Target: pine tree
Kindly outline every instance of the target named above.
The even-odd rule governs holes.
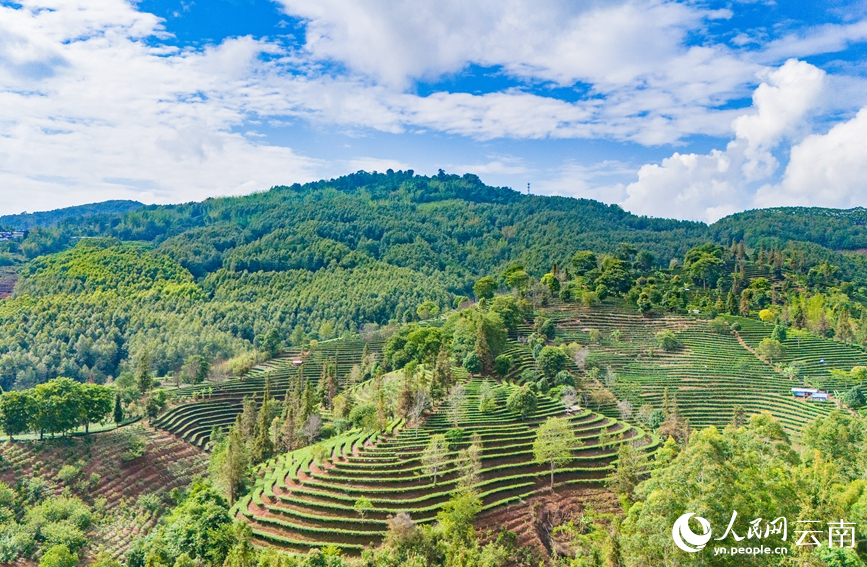
[[[257,406],[253,397],[248,397],[244,399],[242,413],[240,414],[239,433],[245,441],[245,442],[251,440],[254,436],[258,419],[258,415]]]
[[[741,296],[740,301],[739,309],[741,315],[745,316],[749,316],[750,312],[750,302],[749,297],[747,294],[748,290],[744,290]]]
[[[274,449],[269,432],[271,422],[270,413],[270,401],[266,398],[263,402],[258,414],[251,451],[251,459],[253,463],[257,463],[265,461],[273,456]]]
[[[245,442],[241,433],[241,416],[239,415],[225,440],[215,447],[211,457],[210,472],[217,485],[224,489],[229,499],[229,504],[233,506],[239,489],[243,483],[249,463],[249,458]]]
[[[834,337],[843,342],[850,342],[852,339],[852,334],[849,311],[846,307],[843,307],[838,314]]]
[[[283,423],[280,430],[281,442],[285,451],[291,451],[297,448],[298,444],[298,437],[297,432],[299,428],[299,424],[297,420],[297,406],[290,406],[284,409]]]
[[[484,373],[490,373],[493,365],[493,359],[491,350],[484,331],[483,318],[478,321],[475,349],[475,352],[481,362]]]
[[[115,396],[113,414],[113,419],[118,427],[124,418],[124,413],[121,396],[118,392]]]
[[[726,312],[732,315],[736,315],[738,312],[738,304],[736,295],[733,291],[729,291],[727,298],[726,307]]]
[[[442,344],[434,366],[430,390],[432,398],[437,399],[442,398],[451,386],[452,379],[451,370],[451,366],[445,344]]]
[[[333,399],[338,393],[338,385],[336,369],[336,365],[333,363],[326,363],[323,368],[322,385],[323,383],[323,397],[326,407],[331,408]]]
[[[320,404],[317,400],[315,391],[309,380],[305,382],[302,398],[302,405],[299,423],[304,423],[312,413],[314,413]]]
[[[267,374],[265,378],[264,384],[263,403],[268,402],[271,398],[271,375]]]
[[[149,356],[146,352],[142,352],[138,359],[136,374],[136,381],[139,389],[142,395],[146,394],[151,390],[153,382],[151,372]]]

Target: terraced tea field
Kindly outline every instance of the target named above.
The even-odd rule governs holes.
[[[170,434],[138,425],[130,425],[118,430],[77,437],[39,442],[0,443],[0,480],[12,486],[28,478],[27,486],[41,486],[41,496],[58,495],[67,490],[92,505],[104,498],[105,519],[94,526],[94,544],[90,551],[92,556],[103,550],[116,558],[121,558],[136,534],[144,535],[153,527],[171,502],[169,496],[172,489],[185,487],[197,476],[203,476],[207,469],[207,454]],[[128,448],[128,434],[135,434],[144,441],[144,455],[126,462],[120,457]],[[76,474],[66,482],[57,474],[65,465],[76,468]]]
[[[323,363],[330,362],[336,365],[338,380],[344,387],[352,366],[361,362],[365,343],[361,338],[343,340],[335,340],[321,343],[313,353],[302,353],[297,350],[287,351],[277,358],[255,368],[242,378],[230,380],[216,385],[207,383],[181,388],[172,394],[176,401],[181,402],[165,412],[154,422],[154,426],[167,431],[199,447],[204,447],[208,440],[213,426],[228,427],[242,410],[244,397],[263,395],[266,377],[270,378],[272,397],[282,399],[291,381],[300,372],[303,378],[309,380],[315,385],[321,375]],[[368,344],[370,352],[381,352],[382,341],[372,341]],[[300,359],[304,361],[300,367],[293,367],[293,359]]]
[[[452,448],[449,463],[434,484],[432,476],[424,471],[420,457],[431,436],[447,432],[451,427],[442,408],[435,412],[418,428],[402,428],[399,423],[382,435],[355,430],[324,442],[330,451],[330,458],[319,466],[314,462],[309,448],[282,455],[259,468],[259,479],[251,493],[236,505],[236,514],[248,520],[258,541],[298,551],[333,544],[348,552],[358,552],[363,546],[380,541],[385,531],[387,517],[405,511],[417,522],[431,522],[458,482],[454,459],[459,448],[468,445],[471,434],[478,433],[482,441],[482,472],[477,487],[486,510],[523,499],[548,489],[548,468],[533,462],[532,447],[536,426],[551,415],[565,415],[562,405],[544,396],[539,396],[536,414],[525,422],[515,418],[505,409],[505,401],[514,384],[505,382],[497,388],[497,410],[484,415],[477,410],[480,379],[475,379],[468,384],[466,411],[459,424],[465,433],[463,442]],[[637,427],[585,410],[569,418],[574,431],[583,444],[573,450],[574,460],[556,472],[557,487],[598,485],[611,468],[620,443],[632,442],[646,450],[654,448],[658,441]],[[353,506],[361,495],[369,498],[374,507],[361,521]]]
[[[588,360],[601,368],[603,377],[609,367],[615,376],[610,379],[610,388],[618,398],[630,401],[636,410],[645,403],[661,409],[664,389],[668,386],[670,394],[676,394],[680,411],[693,427],[723,426],[731,421],[735,406],[741,406],[748,415],[769,410],[789,431],[798,432],[806,422],[833,409],[835,404],[797,400],[791,394],[790,388],[801,384],[793,382],[742,346],[734,335],[713,333],[705,320],[680,316],[665,315],[646,318],[636,311],[606,303],[593,309],[557,307],[549,311],[549,316],[557,321],[557,335],[564,340],[590,344],[591,354]],[[671,329],[682,343],[682,347],[673,352],[667,352],[653,346],[654,334],[663,329]],[[839,349],[834,342],[815,337],[809,344],[821,344],[824,353]],[[604,337],[601,344],[594,345],[589,337],[592,329],[598,329]],[[750,336],[756,343],[771,333],[768,328],[761,337],[758,333]],[[620,340],[615,340],[611,335],[616,330],[620,332]],[[752,328],[754,321],[743,320]]]
[[[848,372],[855,366],[867,366],[867,353],[860,347],[825,338],[806,332],[790,330],[783,344],[784,356],[780,363],[785,366],[797,361],[803,366],[805,379],[815,386],[832,392],[836,390],[841,392],[855,385],[854,381],[843,381],[832,374],[832,369]],[[731,317],[741,324],[740,336],[751,348],[756,348],[760,342],[771,334],[774,326],[756,320],[739,317]]]

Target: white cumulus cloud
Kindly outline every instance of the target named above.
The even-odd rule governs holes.
[[[756,205],[762,206],[798,205],[848,208],[858,206],[867,206],[867,138],[867,108],[863,108],[850,120],[836,125],[825,134],[812,134],[792,148],[790,159],[781,182],[760,187],[756,197]]]
[[[724,150],[714,150],[705,155],[676,153],[659,164],[646,164],[638,170],[638,180],[628,185],[626,189],[628,196],[621,205],[634,212],[654,216],[670,216],[710,222],[750,206],[756,191],[754,183],[766,179],[776,171],[779,164],[771,152],[784,140],[794,135],[805,126],[805,115],[817,104],[824,85],[825,72],[803,61],[789,60],[781,67],[769,73],[753,94],[753,112],[737,117],[732,124],[735,137]]]

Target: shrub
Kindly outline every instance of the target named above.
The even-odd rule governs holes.
[[[78,556],[70,551],[65,545],[55,545],[46,551],[40,560],[39,567],[75,567],[78,563]]]
[[[143,436],[135,430],[129,430],[124,433],[123,443],[125,448],[120,456],[122,463],[128,463],[144,455],[146,451],[146,442]]]
[[[537,359],[538,366],[541,372],[546,378],[553,379],[559,372],[565,368],[568,358],[564,352],[559,348],[551,346],[544,346],[541,350]]]
[[[70,484],[80,472],[78,468],[72,465],[67,464],[60,468],[57,474],[57,478],[66,484]]]
[[[507,407],[510,412],[522,418],[520,419],[527,419],[535,413],[537,406],[537,401],[535,393],[528,385],[515,389],[509,397],[507,403]]]
[[[497,374],[503,377],[512,369],[513,361],[510,355],[502,354],[497,356],[494,362],[494,369]]]
[[[450,451],[457,450],[464,439],[464,430],[461,428],[452,428],[448,430],[444,435]]]
[[[565,370],[562,370],[556,374],[555,379],[555,386],[575,386],[575,382],[574,378],[571,373]]]
[[[723,318],[718,317],[710,321],[708,325],[711,331],[718,334],[728,334],[732,331],[730,324]]]
[[[676,349],[680,346],[680,343],[673,332],[667,329],[657,333],[655,337],[655,343],[658,348],[661,348],[666,351],[672,351]]]
[[[0,564],[7,565],[14,564],[19,557],[27,557],[31,555],[35,549],[35,533],[33,529],[28,526],[11,521],[0,525]]]

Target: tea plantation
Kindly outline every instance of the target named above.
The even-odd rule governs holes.
[[[539,394],[537,411],[529,419],[521,420],[508,412],[504,402],[516,384],[505,382],[496,387],[497,410],[484,414],[478,411],[478,393],[481,380],[477,378],[468,383],[465,414],[458,423],[463,439],[450,445],[449,461],[434,483],[432,475],[424,471],[420,457],[431,436],[446,432],[453,428],[441,406],[419,428],[394,427],[380,435],[354,430],[325,442],[331,456],[317,464],[309,448],[282,455],[259,468],[259,478],[252,492],[237,504],[236,511],[249,522],[259,541],[299,551],[332,544],[349,552],[358,551],[365,545],[380,541],[386,530],[386,518],[405,511],[417,522],[430,522],[455,488],[458,474],[454,462],[457,451],[469,444],[470,436],[477,433],[482,441],[482,469],[477,488],[486,510],[548,490],[548,468],[535,464],[532,449],[536,427],[549,416],[563,415],[563,405]],[[568,486],[599,484],[610,470],[620,443],[631,442],[647,451],[656,447],[657,440],[637,427],[583,409],[568,419],[579,442],[573,450],[574,459],[555,474],[556,490]],[[372,509],[361,518],[354,505],[361,496],[371,499]]]

